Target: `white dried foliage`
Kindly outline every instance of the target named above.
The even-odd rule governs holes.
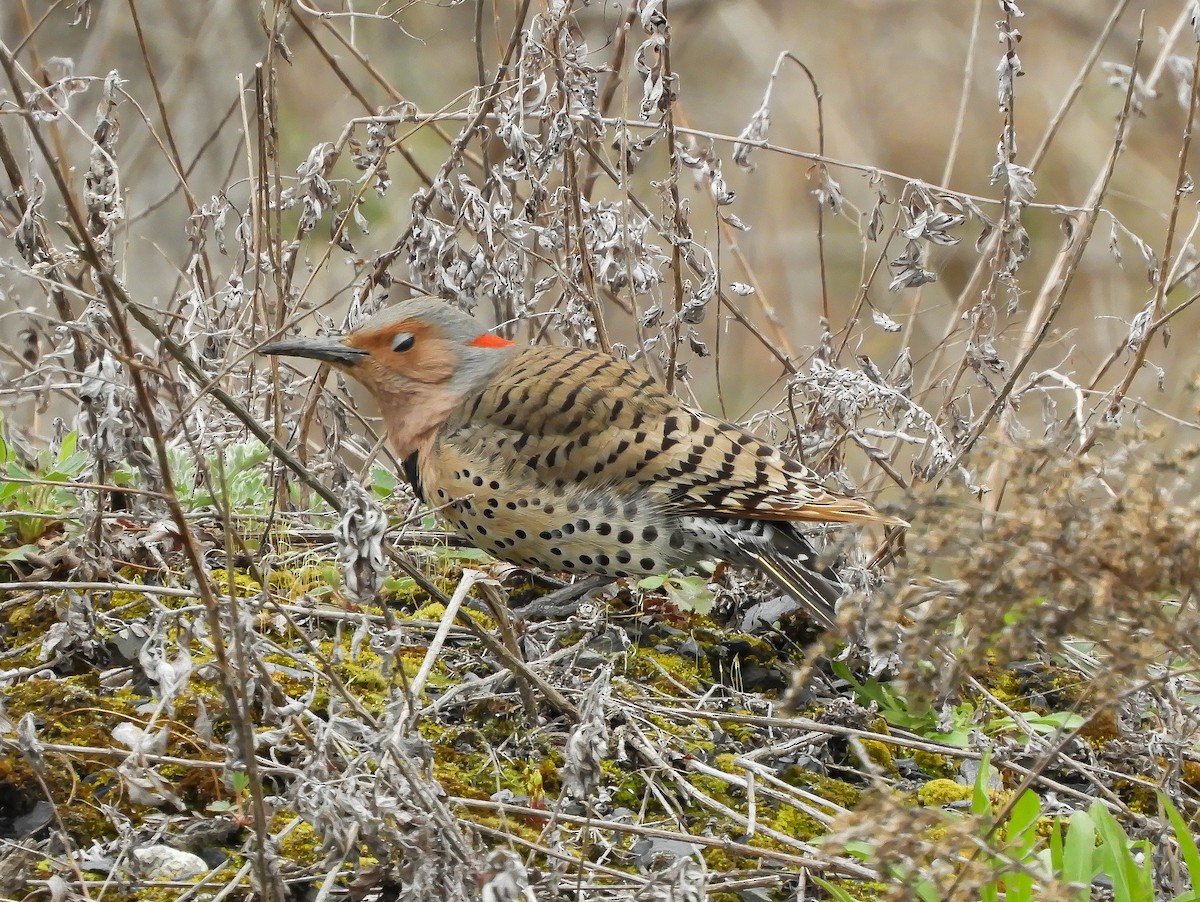
[[[126,463],[135,463],[147,476],[155,473],[143,440],[145,431],[138,425],[133,395],[129,387],[125,369],[109,351],[103,350],[86,368],[79,390],[79,397],[83,407],[77,425],[81,432],[88,435],[87,443],[91,452],[110,471]],[[96,311],[94,321],[102,330],[105,315]]]
[[[505,849],[498,849],[491,852],[487,858],[485,874],[479,892],[480,902],[538,902],[538,895],[530,884],[530,877],[526,867],[515,852]]]
[[[611,668],[605,667],[597,673],[588,689],[580,706],[580,721],[572,730],[567,739],[564,756],[565,760],[561,772],[564,793],[573,799],[586,800],[593,795],[602,775],[601,764],[608,757],[609,735],[606,707],[611,691]]]
[[[1014,48],[1005,53],[997,67],[998,79],[998,98],[999,106],[1002,111],[1007,111],[1012,105],[1015,92],[1014,80],[1024,74],[1019,57]],[[997,23],[1001,30],[1001,41],[1011,41],[1014,46],[1021,40],[1020,32],[1015,30],[1007,31],[1003,30],[1003,23]]]
[[[1119,265],[1123,265],[1124,257],[1121,247],[1121,242],[1125,241],[1134,245],[1146,265],[1147,282],[1151,288],[1156,287],[1159,277],[1159,263],[1156,253],[1149,243],[1127,228],[1117,220],[1112,218],[1109,236],[1108,248],[1114,259]]]
[[[1139,73],[1135,73],[1129,64],[1113,62],[1102,62],[1101,67],[1108,77],[1108,84],[1122,93],[1130,92],[1131,102],[1131,112],[1137,115],[1144,115],[1146,104],[1155,98],[1155,93],[1147,85],[1145,81]],[[1131,90],[1130,81],[1131,77],[1133,81]]]
[[[317,223],[340,199],[340,195],[330,180],[331,170],[337,159],[336,147],[331,142],[324,142],[313,147],[307,158],[297,169],[296,184],[285,189],[280,196],[282,207],[288,209],[298,204],[302,206],[299,228],[302,234],[311,231]]]
[[[45,747],[38,735],[38,719],[33,713],[25,713],[18,722],[15,733],[17,746],[23,756],[35,770],[40,774],[44,772],[45,762]]]
[[[891,422],[894,436],[902,441],[923,446],[927,465],[935,471],[942,469],[954,459],[954,445],[933,416],[907,396],[905,391],[872,379],[868,373],[833,367],[816,357],[807,371],[797,375],[792,381],[795,386],[812,397],[816,404],[815,418],[822,420],[832,419],[842,423],[857,423],[866,411],[875,411]],[[914,429],[924,434],[924,438],[911,434]]]
[[[115,160],[116,146],[120,131],[119,120],[116,115],[117,95],[122,81],[114,69],[105,80],[103,97],[98,107],[90,163],[85,179],[84,201],[87,213],[89,232],[104,263],[109,266],[115,263],[114,248],[115,230],[124,220],[124,206],[118,172]]]
[[[739,142],[735,144],[732,158],[737,166],[752,172],[755,166],[749,157],[757,144],[765,143],[767,139],[770,125],[770,111],[768,106],[769,91],[762,105],[756,110],[748,124],[739,135]]]
[[[924,244],[917,241],[909,241],[904,252],[888,263],[894,274],[888,290],[896,291],[906,288],[913,288],[936,281],[937,277],[935,272],[926,268]]]
[[[873,322],[882,328],[885,332],[894,333],[902,331],[902,326],[882,311],[872,307],[871,313]]]
[[[665,112],[674,100],[676,75],[665,72],[664,59],[667,36],[667,24],[663,0],[642,0],[639,4],[639,17],[643,28],[649,35],[638,48],[634,56],[634,71],[642,80],[641,116],[645,119],[651,119]]]
[[[45,123],[54,122],[71,115],[72,98],[87,91],[95,79],[88,77],[75,77],[75,63],[73,59],[62,57],[55,57],[46,61],[43,66],[47,78],[55,76],[49,83],[28,93],[27,100],[30,115],[34,121]]]
[[[383,538],[388,526],[387,516],[378,503],[357,481],[350,479],[343,492],[344,512],[334,530],[338,556],[342,564],[344,584],[343,589],[349,600],[365,605],[375,599],[386,575],[383,548]]]

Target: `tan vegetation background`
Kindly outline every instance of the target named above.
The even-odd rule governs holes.
[[[916,291],[888,292],[888,269],[872,280],[867,300],[906,328],[893,336],[872,328],[855,295],[886,252],[880,242],[863,242],[858,214],[872,206],[866,172],[877,170],[975,195],[991,214],[1000,190],[988,181],[1004,116],[996,108],[999,9],[993,2],[672,2],[671,63],[679,75],[678,125],[724,158],[759,104],[778,53],[791,52],[809,68],[822,92],[826,156],[847,198],[845,215],[824,218],[827,286],[823,300],[817,257],[815,184],[809,156],[818,150],[814,94],[797,66],[784,64],[773,98],[769,139],[781,152],[757,151],[751,174],[727,163],[723,174],[737,198],[730,208],[752,231],[726,233],[721,244],[722,283],[752,280],[760,292],[737,302],[771,340],[801,356],[815,344],[823,303],[835,329],[886,369],[907,342],[918,368],[936,346],[962,347],[969,330],[957,315],[973,302],[962,295],[975,265],[978,223],[967,224],[956,247],[934,247],[928,264],[939,280]],[[1087,382],[1128,337],[1130,323],[1152,294],[1141,253],[1124,234],[1118,238],[1123,265],[1106,250],[1113,218],[1161,254],[1172,203],[1185,113],[1178,100],[1189,59],[1181,38],[1181,3],[1144,4],[1029,2],[1017,23],[1024,35],[1018,50],[1025,76],[1016,82],[1017,163],[1028,163],[1068,98],[1072,101],[1034,174],[1037,198],[1024,217],[1033,249],[1014,286],[1021,310],[996,326],[998,356],[1009,361],[1020,344],[1023,314],[1034,302],[1061,241],[1059,206],[1082,206],[1110,151],[1123,93],[1105,74],[1103,63],[1130,64],[1140,31],[1144,36],[1141,70],[1147,94],[1105,198],[1096,234],[1037,362]],[[0,12],[5,40],[37,80],[64,73],[59,58],[73,61],[73,75],[97,79],[116,69],[130,98],[121,103],[118,151],[128,220],[120,227],[121,275],[141,304],[166,306],[182,289],[189,209],[163,146],[170,144],[187,167],[187,187],[198,205],[223,191],[243,210],[252,176],[243,127],[252,120],[255,68],[264,58],[263,24],[280,13],[251,3],[42,5],[17,1]],[[335,11],[322,20],[295,9],[303,28],[290,27],[270,63],[277,76],[278,172],[286,180],[316,143],[336,140],[349,120],[405,98],[423,113],[444,113],[453,134],[477,77],[475,4],[414,3],[381,9],[389,18]],[[363,261],[390,244],[408,222],[408,197],[421,183],[410,167],[391,166],[395,185],[385,199],[367,202],[370,235],[354,235],[354,251],[319,265],[321,227],[302,249],[304,264],[320,266],[302,296],[337,315]],[[762,346],[725,317],[709,317],[702,330],[711,343],[722,331],[721,379],[730,416],[744,416],[778,397],[779,366],[756,366]],[[1132,394],[1185,419],[1194,419],[1194,397],[1187,393],[1198,359],[1184,319],[1170,348],[1156,343],[1151,358],[1168,373],[1164,392],[1143,374]],[[601,1],[577,8],[590,65],[608,66],[625,7]],[[43,315],[39,288],[9,274],[4,285],[4,328],[10,336]],[[514,4],[491,3],[482,11],[482,53],[490,72],[508,37]],[[444,142],[428,128],[415,130],[403,145],[430,172],[445,155]],[[711,202],[694,191],[692,223],[697,239],[715,251],[719,244]],[[636,118],[640,86],[624,72],[613,111]],[[690,367],[704,403],[717,404],[712,360]],[[84,136],[67,126],[56,130],[60,152],[70,157]],[[662,144],[651,151],[639,189],[661,174]],[[85,127],[98,86],[71,100]],[[1176,441],[1190,440],[1189,427],[1148,415]],[[1179,238],[1191,229],[1194,204],[1184,198]],[[335,174],[348,178],[359,175],[343,159]],[[929,384],[949,375],[944,367],[927,373]],[[889,178],[887,192],[895,200],[900,182]],[[148,62],[157,80],[158,100],[147,74]],[[89,25],[69,23],[76,9]],[[1083,71],[1092,53],[1101,63]]]

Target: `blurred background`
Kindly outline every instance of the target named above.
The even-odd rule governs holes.
[[[1026,1],[1006,27],[1023,73],[1012,85],[1012,162],[1031,167],[1036,196],[1019,211],[1029,253],[1008,277],[993,281],[983,335],[971,333],[991,253],[975,215],[949,229],[955,244],[926,241],[921,266],[936,282],[890,290],[912,221],[900,212],[919,181],[945,213],[943,189],[969,196],[984,215],[999,221],[1005,184],[991,181],[1006,118],[998,103],[1003,3],[961,1],[796,3],[791,0],[672,0],[668,3],[531,3],[521,26],[542,35],[562,21],[571,59],[611,96],[592,148],[618,173],[621,118],[634,139],[650,138],[662,123],[659,110],[644,120],[637,53],[656,7],[669,17],[669,67],[677,75],[673,124],[684,147],[711,162],[678,180],[693,241],[708,252],[722,297],[688,333],[672,357],[646,312],[678,305],[669,241],[651,231],[660,281],[637,293],[595,290],[612,339],[665,375],[672,361],[686,364],[684,392],[741,419],[785,399],[788,357],[801,369],[821,339],[821,316],[828,315],[835,362],[852,369],[861,355],[886,374],[908,348],[916,397],[948,430],[948,406],[975,423],[1044,319],[1055,290],[1045,282],[1089,198],[1110,157],[1120,122],[1127,135],[1084,254],[1072,267],[1069,290],[1027,372],[1052,368],[1082,390],[1057,389],[1066,408],[1083,398],[1094,426],[1132,359],[1130,325],[1155,297],[1147,261],[1174,265],[1160,312],[1189,302],[1195,195],[1183,195],[1171,225],[1195,45],[1187,4]],[[358,14],[347,5],[212,3],[50,3],[16,0],[0,9],[0,31],[23,92],[64,85],[69,114],[38,124],[80,194],[105,77],[116,71],[120,215],[115,228],[115,271],[136,302],[232,339],[225,366],[244,363],[247,348],[288,324],[313,332],[316,307],[338,326],[378,260],[413,223],[413,197],[448,159],[449,144],[480,104],[474,88],[493,79],[509,45],[520,2],[401,3]],[[0,271],[0,329],[6,337],[9,421],[31,425],[30,365],[17,337],[38,334],[42,353],[56,345],[57,315],[46,302],[46,286],[13,252],[13,208],[3,218],[7,261]],[[1159,418],[1138,405],[1127,408],[1174,443],[1194,437],[1195,315],[1186,305],[1171,323],[1169,346],[1156,334],[1149,361],[1125,393],[1171,415]],[[591,171],[587,197],[597,203],[636,196],[659,221],[670,216],[668,144],[659,137],[631,168],[627,183]],[[297,190],[296,172],[324,141],[339,149],[326,175],[336,194],[308,234],[297,233],[298,206],[267,213],[253,204]],[[67,247],[60,201],[44,159],[30,147],[10,82],[0,94],[0,121],[24,177],[46,183],[42,213],[55,240]],[[368,141],[362,118],[383,110],[409,117],[395,129],[386,196],[364,188],[347,148]],[[750,170],[733,163],[733,141],[750,123],[770,84],[768,148],[753,151]],[[818,111],[812,83],[793,59],[776,63],[786,51],[808,70],[820,91],[824,157],[845,205],[821,214]],[[236,251],[238,225],[255,233],[242,248],[295,259],[289,279],[254,277],[253,256]],[[518,277],[527,296],[547,308],[562,269],[523,265]],[[452,169],[482,184],[481,167],[505,156],[495,130]],[[524,54],[527,72],[543,67],[553,108],[561,74],[544,47],[540,60]],[[343,248],[329,238],[337,209],[359,196]],[[1132,111],[1121,120],[1127,77],[1142,39]],[[717,163],[733,202],[715,207],[712,176]],[[866,233],[880,191],[886,197],[877,238]],[[389,273],[430,288],[400,257]],[[458,231],[451,239],[469,254],[478,238]],[[565,327],[553,340],[588,340],[586,333]],[[454,231],[462,221],[434,204],[436,215]],[[511,313],[511,296],[480,316]],[[250,310],[273,310],[268,329]],[[69,301],[78,314],[88,301],[77,293]],[[1037,431],[1041,413],[1019,413]],[[729,213],[748,229],[720,225]],[[702,280],[689,271],[684,293]]]

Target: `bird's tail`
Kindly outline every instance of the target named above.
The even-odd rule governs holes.
[[[830,579],[793,561],[766,552],[755,555],[757,566],[783,591],[806,607],[825,629],[840,631],[837,620],[835,606],[843,593],[844,585]]]
[[[817,554],[807,540],[794,528],[785,530],[782,524],[773,524],[775,529],[767,542],[750,546],[743,545],[743,551],[753,558],[755,564],[780,589],[805,607],[825,629],[840,632],[834,607],[845,591],[845,587],[831,568],[817,569]]]

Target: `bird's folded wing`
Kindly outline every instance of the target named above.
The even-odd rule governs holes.
[[[480,395],[466,403],[460,415],[447,425],[446,440],[477,459],[488,458],[514,482],[588,490],[617,488],[619,493],[657,498],[677,513],[801,521],[903,523],[874,510],[868,503],[824,491],[810,470],[744,429],[685,406],[632,366],[605,354],[579,349],[543,349],[517,354]]]

